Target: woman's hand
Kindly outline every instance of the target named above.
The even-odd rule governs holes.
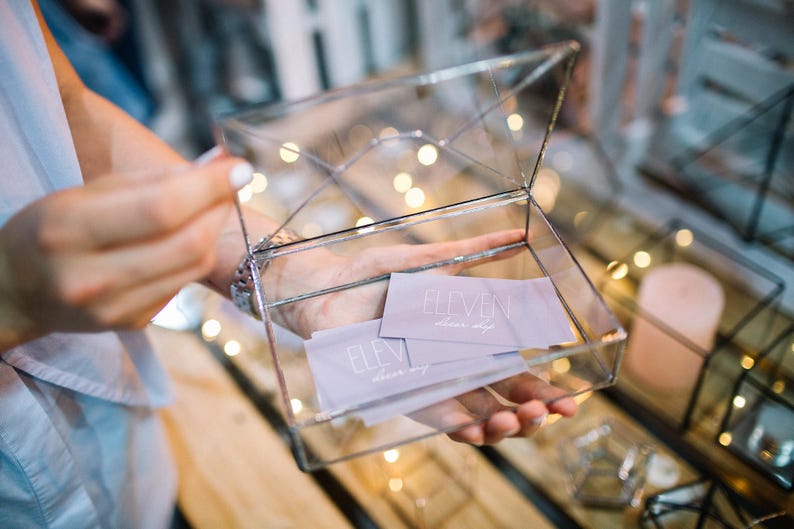
[[[527,372],[490,385],[489,390],[479,389],[410,414],[413,419],[440,429],[453,430],[449,435],[454,440],[480,445],[497,443],[506,437],[532,435],[540,426],[549,412],[571,417],[576,411],[576,402],[561,391]],[[305,259],[296,253],[279,264],[275,258],[263,278],[280,299],[296,293],[349,283],[456,257],[524,242],[524,230],[508,230],[457,241],[417,245],[400,245],[370,248],[352,257],[339,257],[323,249],[307,251]],[[384,280],[365,285],[342,290],[286,305],[276,311],[275,317],[306,338],[314,331],[377,318],[382,315],[387,286]],[[458,263],[434,269],[429,273],[457,274],[466,267],[485,262],[479,260],[471,263]],[[489,260],[508,258],[523,250],[519,248],[500,252]],[[486,421],[463,427],[483,417],[488,417]],[[458,424],[463,428],[454,430]]]
[[[34,202],[16,214],[0,230],[0,351],[47,333],[57,331],[94,331],[143,327],[187,283],[201,279],[213,269],[215,262],[214,243],[233,207],[233,193],[251,180],[251,166],[236,159],[222,159],[203,166],[181,166],[144,175],[113,174],[93,180],[84,186],[59,191]]]

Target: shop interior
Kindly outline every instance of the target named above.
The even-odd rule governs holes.
[[[454,442],[441,433],[403,415],[375,425],[357,408],[330,411],[319,404],[300,337],[239,312],[231,302],[198,285],[186,288],[157,316],[148,330],[176,386],[176,403],[162,411],[180,474],[179,503],[186,527],[201,528],[693,528],[780,528],[794,525],[794,39],[794,3],[786,0],[182,0],[126,0],[92,25],[82,19],[66,51],[88,84],[129,112],[190,160],[218,143],[256,165],[255,180],[238,194],[239,203],[267,212],[305,240],[261,255],[263,261],[291,251],[360,251],[379,244],[439,242],[512,226],[528,230],[528,252],[472,267],[472,274],[500,278],[550,277],[577,334],[571,344],[521,351],[530,372],[574,396],[580,409],[573,419],[551,415],[533,436],[479,447]],[[370,411],[428,392],[421,388],[373,405]],[[269,308],[305,301],[263,298]]]

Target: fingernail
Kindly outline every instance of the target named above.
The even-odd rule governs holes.
[[[509,430],[504,433],[505,438],[506,437],[512,437],[516,435],[520,432],[520,427],[517,427]]]
[[[204,165],[210,162],[219,156],[224,152],[221,147],[216,145],[212,148],[206,151],[193,160],[193,163],[197,165]]]
[[[547,418],[548,414],[548,412],[547,412],[542,415],[534,418],[530,421],[533,425],[542,426],[545,422]]]
[[[229,180],[232,186],[235,190],[239,190],[252,181],[254,169],[252,165],[246,162],[241,162],[232,168],[229,173]]]

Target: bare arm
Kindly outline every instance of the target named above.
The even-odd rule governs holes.
[[[117,107],[85,86],[60,48],[44,22],[38,6],[34,3],[53,66],[62,100],[84,178],[87,182],[111,172],[136,171],[157,167],[161,168],[184,162],[183,158],[155,135]]]
[[[211,276],[218,262],[213,242],[226,230],[231,217],[233,193],[250,180],[251,167],[229,157],[201,167],[190,165],[159,139],[120,110],[85,88],[38,15],[53,64],[60,92],[86,185],[54,192],[22,209],[0,228],[0,351],[55,331],[92,331],[143,327],[184,284]]]

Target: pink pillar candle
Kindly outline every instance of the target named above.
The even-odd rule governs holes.
[[[703,355],[712,349],[724,306],[724,293],[718,281],[706,271],[687,263],[673,263],[658,266],[648,272],[641,282],[637,298],[638,313],[634,317],[629,334],[624,364],[639,381],[658,391],[682,391],[693,387],[703,362]]]

